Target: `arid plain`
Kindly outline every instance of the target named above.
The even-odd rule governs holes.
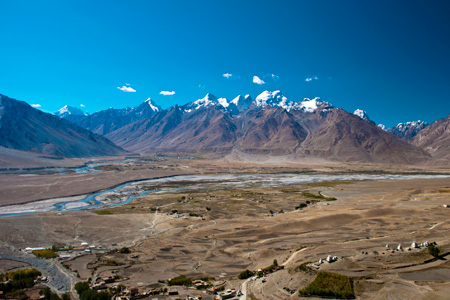
[[[92,246],[92,254],[81,254],[61,262],[72,272],[74,280],[113,276],[121,279],[120,284],[141,289],[150,289],[163,286],[162,282],[179,275],[185,275],[191,278],[214,277],[214,284],[243,291],[245,299],[301,299],[297,291],[312,282],[319,269],[347,275],[352,278],[355,295],[359,299],[447,299],[450,291],[450,266],[447,255],[450,250],[450,242],[448,238],[450,209],[443,206],[450,204],[450,176],[428,178],[330,181],[276,186],[217,187],[211,184],[201,188],[179,189],[180,182],[174,187],[169,183],[156,193],[148,193],[124,205],[88,210],[40,213],[2,217],[0,224],[1,239],[0,253],[14,255],[26,247],[50,247],[54,245],[72,245],[78,248],[83,241]],[[33,201],[88,194],[131,181],[177,175],[256,174],[371,174],[447,175],[449,170],[444,167],[402,167],[386,165],[303,163],[294,164],[280,161],[262,164],[251,162],[234,163],[191,158],[159,157],[137,158],[121,164],[114,161],[104,161],[95,173],[58,172],[54,169],[21,171],[22,173],[6,172],[0,178],[0,198],[2,207],[15,203],[38,203]],[[271,265],[274,259],[285,268],[258,279],[240,280],[236,276],[245,269],[255,271]],[[442,254],[437,260],[428,254],[425,247],[409,249],[413,242],[419,243],[437,242]],[[204,300],[214,298],[200,291],[180,289],[180,293],[203,296]],[[337,262],[317,264],[329,256],[337,256]],[[132,253],[124,254],[112,250],[128,247]],[[313,263],[306,268],[298,268],[308,262]],[[397,251],[398,245],[402,245],[403,250]],[[12,266],[11,260],[2,260]]]

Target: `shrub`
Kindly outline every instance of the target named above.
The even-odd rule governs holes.
[[[344,275],[333,273],[320,271],[317,275],[313,282],[303,289],[299,290],[299,294],[303,296],[315,296],[334,297],[346,299],[355,299],[353,288],[352,280],[348,277]]]
[[[170,286],[175,285],[185,286],[189,286],[192,284],[192,280],[184,275],[180,275],[180,276],[173,278],[168,281],[168,285]]]
[[[131,253],[130,249],[128,247],[124,247],[120,249],[119,252],[125,254],[127,254]]]
[[[299,206],[295,207],[296,210],[299,210],[307,207],[308,205],[305,203],[300,203]]]
[[[117,261],[113,260],[105,260],[105,265],[110,266],[116,266],[120,265]]]
[[[246,279],[252,277],[254,274],[254,272],[250,271],[248,269],[244,271],[239,274],[238,277],[240,279]]]
[[[109,210],[100,210],[96,212],[98,215],[109,215],[114,214]]]

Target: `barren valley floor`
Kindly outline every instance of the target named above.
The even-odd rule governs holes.
[[[434,178],[427,179],[327,182],[281,186],[235,188],[227,187],[152,193],[121,206],[99,210],[66,212],[59,214],[50,212],[17,216],[2,217],[0,224],[0,255],[27,256],[20,250],[29,247],[50,247],[54,245],[73,245],[75,249],[70,258],[61,262],[81,280],[116,276],[120,284],[145,290],[164,286],[161,282],[180,275],[185,275],[191,278],[214,277],[213,283],[245,292],[241,299],[301,299],[297,291],[313,281],[318,271],[330,271],[352,277],[355,296],[360,299],[447,299],[450,291],[450,266],[447,255],[450,250],[450,242],[448,238],[450,209],[443,206],[450,203],[450,178]],[[119,169],[103,168],[100,173],[78,175],[71,174],[87,181],[111,175],[118,182],[121,175],[135,173],[133,179],[150,178],[155,169],[160,174],[267,173],[316,171],[323,172],[373,172],[372,166],[352,166],[340,164],[329,166],[292,166],[212,163],[198,160],[153,162],[153,169],[143,162]],[[28,192],[25,183],[39,182],[42,195],[61,195],[61,189],[53,190],[50,175],[33,176],[3,176],[1,182],[23,183],[20,192],[24,196]],[[270,266],[275,258],[284,268],[260,278],[237,280],[237,275],[246,269],[254,271]],[[421,243],[436,242],[443,255],[437,260],[428,254],[425,247],[409,249],[413,242]],[[178,288],[181,294],[202,295],[204,299],[214,299],[203,291]],[[60,177],[67,187],[63,190],[71,195],[78,193],[69,190],[70,174]],[[417,173],[434,170],[409,168],[396,171]],[[377,172],[394,172],[394,167],[378,166]],[[331,255],[337,257],[337,262],[317,263]],[[89,255],[80,245],[86,241],[93,249]],[[9,260],[2,260],[2,265],[12,269],[17,266]],[[128,247],[131,253],[121,253],[113,250]],[[2,186],[0,192],[13,189],[14,185]],[[105,181],[99,181],[98,189],[105,188]],[[5,205],[12,200],[1,197]],[[395,250],[400,243],[403,250]]]

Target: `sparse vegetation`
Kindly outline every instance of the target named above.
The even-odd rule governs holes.
[[[337,199],[333,197],[327,197],[323,196],[320,192],[317,194],[312,193],[308,192],[303,192],[302,194],[304,197],[311,198],[319,200],[330,201],[336,201]]]
[[[208,276],[204,276],[206,277],[202,277],[198,279],[206,282],[214,281],[215,279],[214,277]]]
[[[298,269],[301,271],[309,273],[313,271],[313,269],[307,265],[311,264],[309,263],[311,262],[306,262],[302,263],[301,265],[299,265]]]
[[[303,296],[315,296],[334,297],[344,299],[355,299],[353,288],[352,279],[344,275],[328,272],[320,271],[317,275],[313,282],[303,289],[299,290],[299,294]]]
[[[95,212],[99,215],[109,215],[114,214],[109,210],[99,210]]]

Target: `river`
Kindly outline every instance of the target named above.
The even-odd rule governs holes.
[[[416,179],[449,178],[450,175],[436,175],[420,174],[408,175],[386,174],[335,174],[303,173],[301,174],[252,174],[238,175],[234,174],[216,175],[184,175],[153,179],[136,181],[120,185],[110,189],[88,195],[50,199],[19,205],[12,205],[0,207],[0,217],[15,215],[19,215],[42,212],[50,212],[61,213],[69,211],[98,209],[122,205],[133,201],[135,198],[144,196],[149,193],[176,193],[174,192],[208,189],[235,188],[275,187],[327,181],[350,181],[373,180],[395,180]]]

